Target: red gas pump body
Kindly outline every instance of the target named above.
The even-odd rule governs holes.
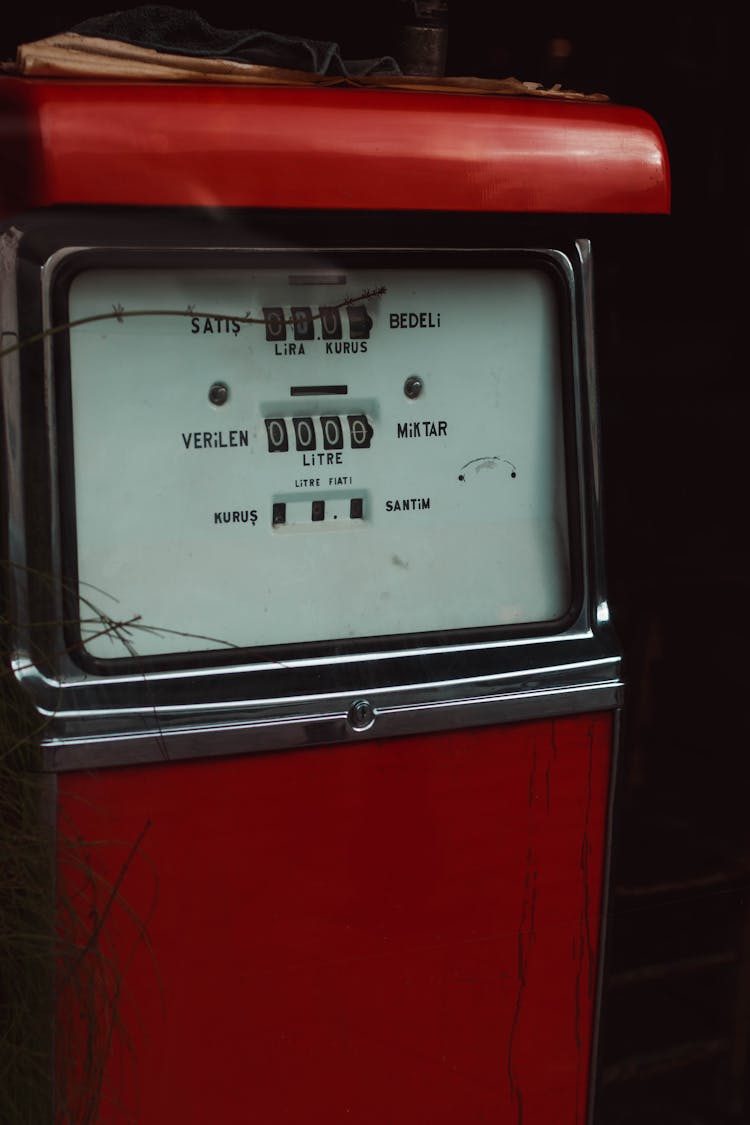
[[[91,881],[80,853],[90,856],[101,882],[92,898],[99,918],[117,884],[117,899],[101,935],[102,957],[122,971],[122,995],[105,1082],[101,1121],[353,1121],[367,1125],[385,1121],[583,1123],[587,1108],[612,742],[612,718],[605,713],[271,755],[70,774],[59,777],[60,836],[98,843],[70,850],[61,870],[75,900],[92,905]],[[87,917],[80,944],[91,931]]]
[[[269,748],[250,728],[225,746],[221,729],[205,728],[181,761],[179,732],[168,733],[150,755],[118,756],[113,742],[100,769],[87,737],[49,740],[49,761],[57,773],[59,876],[70,909],[64,923],[76,936],[98,1019],[101,1073],[91,1061],[91,1040],[79,1018],[82,990],[63,989],[58,1042],[69,1108],[85,1104],[87,1083],[102,1084],[97,1120],[104,1125],[125,1122],[401,1123],[418,1122],[582,1125],[589,1109],[609,806],[620,684],[616,673],[602,694],[557,706],[548,696],[536,711],[531,683],[523,710],[461,722],[442,712],[428,730],[393,735],[387,727],[342,740],[299,730],[283,750]],[[5,185],[6,207],[257,208],[335,212],[443,212],[447,245],[453,245],[448,213],[521,215],[664,214],[669,206],[666,154],[657,129],[647,114],[604,104],[341,89],[290,89],[5,80],[0,85],[17,169]],[[596,541],[595,514],[587,522],[590,551]]]

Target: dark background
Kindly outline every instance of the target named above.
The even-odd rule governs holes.
[[[747,537],[748,365],[745,355],[748,161],[746,42],[739,17],[719,6],[666,8],[655,5],[488,5],[454,2],[449,13],[448,73],[555,82],[648,109],[665,133],[672,163],[674,204],[671,220],[645,220],[621,241],[595,246],[609,586],[613,617],[625,651],[628,690],[618,797],[597,1125],[714,1125],[750,1121],[748,1070],[750,1039],[750,863],[747,676],[744,657],[750,622]],[[345,59],[395,53],[396,31],[406,6],[394,0],[367,7],[331,0],[314,5],[285,0],[269,6],[225,2],[198,9],[213,25],[257,28],[338,41]],[[79,20],[110,10],[106,4],[65,4],[50,15],[29,5],[4,13],[0,33],[0,57],[12,57],[16,44],[67,29]]]

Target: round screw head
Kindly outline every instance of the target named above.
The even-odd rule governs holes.
[[[365,700],[357,700],[350,708],[348,712],[347,718],[350,725],[354,730],[362,731],[367,729],[373,725],[375,718],[374,710],[369,702]]]
[[[229,389],[226,383],[220,382],[216,382],[210,386],[208,397],[211,403],[218,406],[226,403],[229,396]]]
[[[411,399],[416,399],[421,394],[424,385],[422,378],[416,375],[411,375],[406,380],[404,384],[404,392],[406,396]]]

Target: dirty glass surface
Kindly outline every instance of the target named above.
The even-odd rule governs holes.
[[[86,269],[73,279],[68,299],[71,322],[110,313],[70,332],[70,391],[74,462],[68,524],[83,592],[116,598],[120,618],[136,614],[157,628],[138,637],[140,655],[209,650],[224,642],[244,647],[552,621],[567,612],[571,595],[561,381],[561,342],[556,283],[549,270],[517,262],[490,268],[415,268],[372,265],[234,268]],[[83,641],[89,654],[102,658],[126,656],[117,637],[96,633]]]

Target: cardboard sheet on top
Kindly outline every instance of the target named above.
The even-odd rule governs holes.
[[[3,70],[23,76],[130,81],[172,81],[263,85],[326,86],[341,85],[425,92],[456,92],[484,95],[526,96],[578,101],[608,101],[608,97],[600,93],[587,94],[563,89],[558,85],[546,89],[536,82],[526,82],[513,77],[494,79],[467,77],[435,77],[383,75],[357,78],[316,74],[304,71],[288,70],[222,59],[169,54],[119,41],[91,37],[68,32],[18,46],[15,63],[3,64]]]

